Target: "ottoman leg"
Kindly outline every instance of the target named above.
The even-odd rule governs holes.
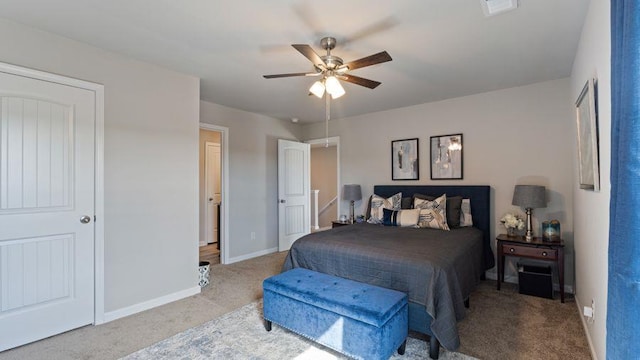
[[[429,343],[429,355],[431,359],[438,359],[439,357],[439,350],[440,344],[436,337],[432,335],[430,338]]]
[[[266,319],[264,319],[263,322],[265,328],[267,332],[271,331],[272,327],[272,322]]]
[[[398,351],[397,349],[399,355],[404,355],[406,347],[406,339],[405,339],[398,349]]]

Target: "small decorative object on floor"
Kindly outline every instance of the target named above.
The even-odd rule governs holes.
[[[209,276],[210,274],[210,262],[205,261],[201,261],[200,263],[199,261],[199,280],[198,285],[202,288],[210,284]]]
[[[543,241],[551,242],[555,242],[560,241],[561,237],[560,226],[560,222],[557,220],[552,220],[550,221],[545,221],[542,223]]]
[[[507,230],[508,236],[512,237],[517,235],[516,230],[524,230],[524,221],[520,215],[516,214],[507,213],[501,218],[500,222],[504,225]]]

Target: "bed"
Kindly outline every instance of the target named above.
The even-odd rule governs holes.
[[[490,186],[420,186],[376,185],[373,193],[386,198],[401,192],[403,197],[411,197],[415,194],[458,196],[470,199],[473,227],[454,228],[449,231],[432,229],[419,229],[408,227],[395,227],[361,223],[339,227],[327,231],[312,233],[297,240],[292,246],[285,260],[283,271],[299,267],[405,292],[409,295],[409,326],[410,330],[430,336],[430,357],[438,358],[440,344],[447,350],[455,351],[460,343],[457,330],[457,322],[464,318],[470,294],[484,276],[484,272],[494,266],[495,262],[490,243]]]

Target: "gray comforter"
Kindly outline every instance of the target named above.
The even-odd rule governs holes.
[[[432,319],[431,330],[444,348],[452,351],[458,349],[459,341],[456,323],[465,316],[464,301],[479,282],[482,274],[482,232],[474,228],[461,228],[448,231],[443,230],[388,227],[364,223],[340,227],[327,231],[310,234],[299,239],[294,243],[286,258],[283,270],[300,267],[408,293],[409,301],[423,306]]]

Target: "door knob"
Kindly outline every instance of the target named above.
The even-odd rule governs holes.
[[[86,224],[90,222],[91,221],[91,217],[87,215],[85,215],[80,218],[80,222],[83,224]]]
[[[214,199],[213,198],[209,198],[208,201],[213,201]]]
[[[280,203],[286,203],[286,200],[282,199],[281,198]]]

